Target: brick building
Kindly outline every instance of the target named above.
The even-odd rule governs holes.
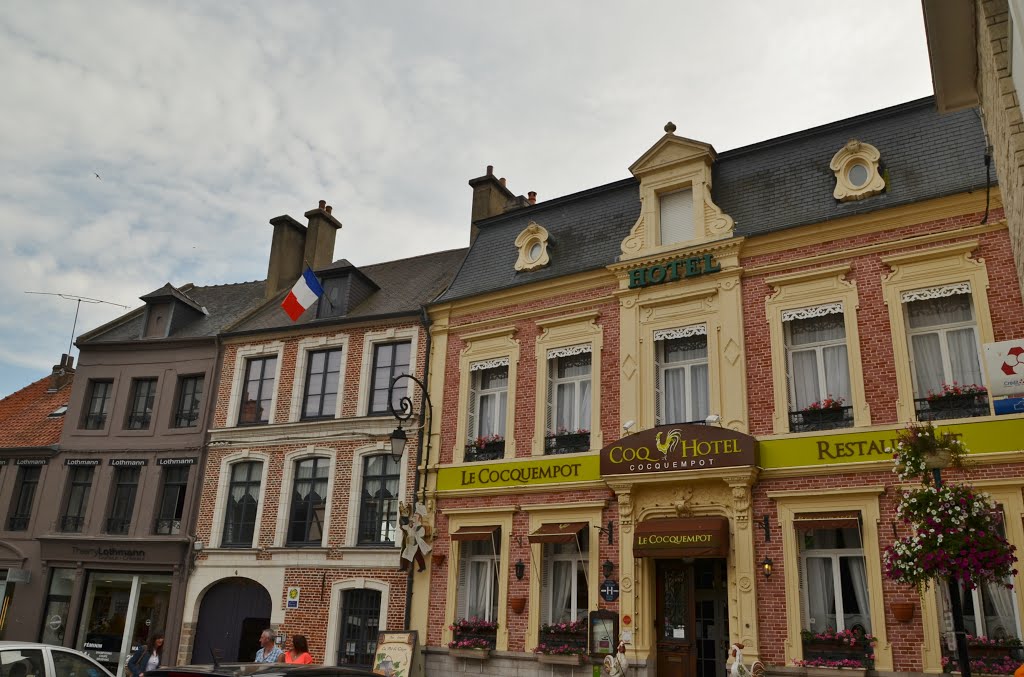
[[[431,306],[430,397],[441,404],[427,447],[427,503],[436,533],[428,574],[415,576],[411,624],[420,634],[426,674],[466,670],[487,674],[549,674],[586,661],[550,651],[564,645],[599,660],[622,635],[638,675],[718,675],[734,642],[781,674],[823,653],[810,635],[834,629],[869,632],[877,638],[872,663],[878,671],[942,672],[945,619],[939,595],[922,596],[912,619],[895,616],[891,603],[916,601],[915,593],[882,581],[880,552],[894,539],[895,486],[885,446],[911,420],[934,420],[963,438],[976,462],[968,477],[995,497],[1008,517],[1022,513],[1024,414],[1000,414],[1002,397],[979,393],[953,407],[927,398],[945,383],[997,386],[984,358],[986,345],[1024,338],[1024,308],[998,186],[986,179],[984,133],[974,110],[938,116],[928,98],[720,154],[708,144],[676,136],[674,126],[629,168],[634,178],[505,212],[506,187],[491,172],[470,182],[474,189],[472,245],[448,290]],[[1020,638],[1021,591],[985,588],[964,597],[972,634]],[[1024,526],[1013,517],[1004,523],[1008,540],[1024,546]]]
[[[275,217],[264,307],[222,334],[217,399],[196,534],[197,557],[186,600],[178,661],[204,663],[216,654],[223,660],[252,660],[262,629],[271,627],[284,642],[294,634],[305,634],[316,663],[370,665],[379,630],[405,628],[409,573],[403,570],[400,507],[413,505],[419,436],[410,429],[404,456],[393,458],[389,439],[397,425],[388,401],[389,386],[402,373],[423,379],[429,341],[423,306],[445,289],[464,255],[464,248],[357,268],[346,260],[333,261],[335,235],[341,225],[324,202],[306,214],[306,227],[287,216]],[[317,272],[326,294],[293,323],[281,308],[281,300],[302,272],[304,260]],[[397,381],[393,403],[408,395],[418,411],[423,393],[409,378]]]

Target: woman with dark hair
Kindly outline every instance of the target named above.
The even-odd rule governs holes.
[[[161,661],[162,648],[164,643],[164,634],[157,632],[150,636],[149,640],[144,644],[140,644],[134,655],[127,661],[127,668],[133,677],[144,677],[145,673],[160,667]]]
[[[307,640],[305,636],[297,634],[292,637],[292,649],[283,653],[283,662],[287,663],[308,664],[312,664],[313,660],[311,654],[309,653]]]

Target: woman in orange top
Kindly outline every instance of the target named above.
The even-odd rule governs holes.
[[[313,660],[311,655],[308,650],[308,645],[306,637],[302,635],[293,635],[292,642],[292,650],[282,653],[283,662],[287,663],[304,664],[312,664]]]

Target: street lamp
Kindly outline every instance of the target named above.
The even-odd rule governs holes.
[[[960,668],[961,677],[971,677],[971,670],[961,596],[961,587],[957,579],[950,577],[948,581],[948,593],[950,600],[950,609],[952,617],[957,651],[957,656]],[[936,491],[942,487],[941,467],[933,467],[932,472]]]
[[[432,414],[432,406],[424,383],[410,374],[400,374],[391,381],[388,391],[388,409],[398,421],[398,426],[392,433],[390,437],[391,455],[396,462],[400,462],[403,456],[406,444],[408,440],[403,424],[407,424],[410,419],[417,415],[419,425],[408,429],[421,432],[428,425]],[[408,379],[414,382],[421,390],[425,408],[421,408],[419,412],[415,411],[412,399],[407,394],[401,397],[398,404],[398,411],[395,407],[394,392],[397,383],[403,379]]]

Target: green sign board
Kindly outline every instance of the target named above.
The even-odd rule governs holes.
[[[640,288],[721,271],[721,265],[710,252],[699,256],[694,256],[678,259],[665,263],[629,270],[629,288]]]

